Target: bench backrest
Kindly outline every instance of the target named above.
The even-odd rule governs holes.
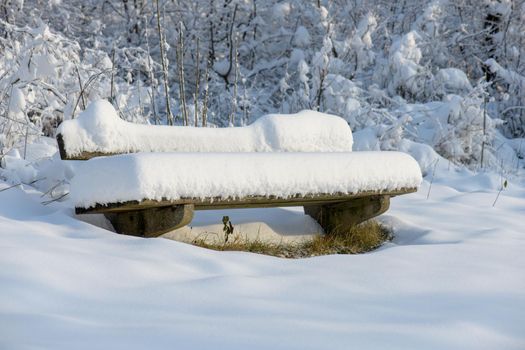
[[[304,111],[291,115],[272,114],[261,117],[250,125],[242,127],[218,128],[200,128],[184,126],[158,126],[130,123],[121,119],[111,104],[105,100],[93,101],[76,119],[65,121],[58,127],[57,136],[61,158],[83,160],[98,156],[139,152],[351,152],[353,142],[351,129],[346,121],[339,117],[313,111]]]

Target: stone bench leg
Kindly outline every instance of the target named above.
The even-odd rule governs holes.
[[[184,226],[190,223],[193,217],[194,206],[191,204],[183,205],[159,207],[131,211],[123,212],[104,213],[105,217],[110,221],[117,233],[122,234],[144,237],[157,237],[162,234]]]
[[[309,215],[317,221],[326,233],[335,233],[347,231],[354,226],[367,220],[383,213],[389,208],[390,198],[388,195],[358,198],[350,201],[320,205],[304,206],[305,214]]]

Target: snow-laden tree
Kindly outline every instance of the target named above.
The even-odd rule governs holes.
[[[5,127],[2,132],[3,144],[27,135],[26,129],[52,135],[56,124],[63,118],[70,118],[92,99],[101,97],[110,99],[123,118],[140,122],[167,123],[170,110],[176,122],[211,126],[242,125],[268,112],[295,112],[306,107],[344,116],[356,131],[375,126],[377,132],[383,132],[381,146],[394,147],[402,137],[431,144],[444,156],[466,163],[479,162],[478,149],[481,145],[490,152],[490,140],[467,133],[464,129],[474,112],[503,122],[498,128],[509,137],[523,136],[525,115],[523,86],[525,67],[525,0],[404,0],[395,2],[382,0],[327,0],[311,1],[289,0],[193,0],[184,2],[155,0],[78,0],[58,1],[27,0],[0,2],[0,33],[2,49],[5,53],[0,78],[3,97],[0,102],[4,110],[0,123],[7,126],[7,117],[22,121],[18,127]],[[440,142],[422,137],[416,127],[422,123],[415,106],[443,105],[450,109],[458,102],[467,109],[450,118],[443,129],[456,131],[440,133]],[[29,33],[40,28],[45,22],[49,38],[37,45]],[[16,74],[29,60],[33,69],[24,80],[16,81]],[[36,76],[47,69],[53,72],[50,76]],[[477,86],[484,86],[482,95]]]

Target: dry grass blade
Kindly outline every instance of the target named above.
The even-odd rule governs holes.
[[[368,252],[377,248],[392,238],[391,232],[385,227],[373,220],[371,220],[353,228],[347,232],[336,232],[331,234],[319,235],[314,236],[311,240],[296,243],[280,242],[267,242],[260,239],[251,240],[239,235],[235,236],[233,240],[220,243],[212,243],[208,242],[204,239],[197,239],[192,242],[195,245],[205,248],[221,251],[243,251],[268,255],[287,258],[303,258],[315,256],[334,254],[356,254]]]
[[[8,190],[12,188],[17,187],[22,185],[22,183],[17,183],[19,184],[16,184],[0,189],[0,193],[1,192]]]
[[[52,203],[55,202],[59,201],[68,195],[69,195],[69,193],[65,193],[58,197],[53,199],[41,202],[43,205],[47,205]]]
[[[327,235],[317,235],[311,242],[307,243],[307,247],[312,256],[332,254],[356,254],[368,252],[377,248],[392,237],[391,232],[386,228],[372,219],[362,224],[354,227],[350,230],[346,232],[337,232]]]

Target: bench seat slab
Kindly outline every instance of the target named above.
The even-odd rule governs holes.
[[[82,207],[75,207],[76,214],[91,214],[116,212],[114,213],[154,208],[188,204],[192,204],[195,210],[239,209],[246,208],[280,207],[295,206],[304,206],[323,205],[333,203],[348,202],[359,198],[374,197],[386,195],[391,197],[416,192],[418,188],[403,188],[391,190],[364,191],[356,193],[345,193],[297,195],[286,198],[271,196],[250,196],[243,198],[223,198],[219,197],[197,198],[183,198],[175,200],[152,200],[146,199],[139,201],[130,201],[102,204],[96,204],[88,208]]]

